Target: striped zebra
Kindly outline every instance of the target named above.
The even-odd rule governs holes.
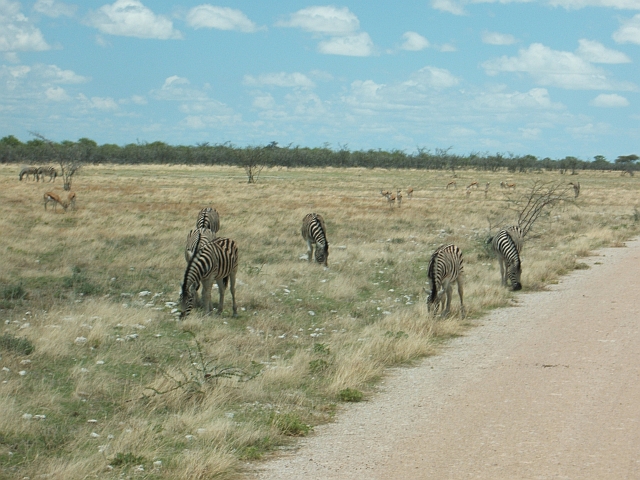
[[[442,303],[446,301],[445,309],[442,313],[442,317],[446,317],[449,313],[452,296],[452,284],[456,281],[461,305],[461,317],[464,318],[466,314],[463,302],[463,285],[464,281],[463,268],[463,260],[461,251],[456,245],[452,244],[439,246],[433,254],[428,265],[428,278],[430,286],[426,302],[430,312],[433,307],[435,313],[441,308]]]
[[[38,167],[23,167],[20,172],[19,175],[19,180],[22,181],[23,177],[27,176],[26,177],[27,181],[29,179],[29,175],[33,175],[34,180],[37,180],[38,171]]]
[[[202,298],[204,311],[208,313],[211,309],[211,288],[214,281],[217,283],[219,292],[219,301],[217,309],[218,314],[222,313],[224,305],[224,296],[227,285],[229,285],[233,304],[233,316],[237,316],[237,308],[235,296],[235,286],[238,263],[238,249],[235,241],[227,238],[217,238],[211,241],[201,237],[195,249],[195,253],[188,262],[185,272],[180,295],[181,318],[187,317],[193,308],[195,302],[197,289],[202,285]]]
[[[196,228],[208,229],[211,230],[215,237],[219,229],[220,225],[219,215],[216,209],[209,207],[207,207],[200,210],[196,224]]]
[[[326,229],[323,217],[319,214],[313,213],[309,213],[303,218],[301,232],[303,239],[307,242],[308,250],[308,261],[311,262],[313,251],[313,247],[315,244],[315,258],[316,262],[328,267],[329,244],[326,235]]]
[[[36,179],[38,182],[41,176],[44,183],[44,176],[48,176],[50,182],[55,180],[57,176],[57,171],[54,167],[48,166],[44,167],[41,167],[37,168],[37,172]]]
[[[210,229],[206,228],[197,228],[190,231],[188,235],[185,250],[185,260],[188,262],[193,257],[201,239],[205,242],[205,240],[210,242],[216,239],[216,235]]]
[[[510,226],[502,229],[493,237],[489,239],[487,243],[491,243],[493,249],[497,254],[500,266],[502,285],[507,286],[507,276],[511,283],[512,289],[515,291],[521,290],[521,276],[522,268],[520,256],[522,249],[524,236],[522,230],[519,226]]]

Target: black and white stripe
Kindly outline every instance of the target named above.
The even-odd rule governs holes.
[[[326,235],[326,230],[324,220],[320,214],[314,213],[309,213],[303,218],[301,232],[303,239],[307,242],[308,250],[308,261],[311,262],[313,251],[315,245],[315,259],[317,263],[321,263],[326,267],[328,266],[329,244]]]
[[[210,229],[206,228],[197,228],[190,231],[188,235],[185,250],[185,259],[188,263],[193,256],[198,247],[200,240],[212,241],[217,237]]]
[[[27,181],[29,179],[29,175],[33,175],[34,180],[37,180],[38,176],[38,168],[36,167],[23,167],[20,172],[19,175],[19,180],[22,181],[23,177],[27,176],[26,177]]]
[[[42,178],[43,183],[46,175],[49,177],[49,181],[55,181],[55,180],[57,176],[57,171],[54,167],[48,166],[44,167],[39,167],[37,170],[37,180],[39,181],[41,176]]]
[[[217,238],[211,241],[200,237],[195,248],[195,252],[189,261],[186,268],[180,294],[181,318],[186,317],[193,308],[197,290],[202,283],[202,296],[204,312],[208,313],[211,309],[211,288],[214,281],[218,284],[219,293],[218,314],[222,312],[224,304],[224,296],[227,285],[229,285],[233,304],[233,315],[237,316],[237,309],[235,297],[235,284],[238,265],[238,249],[236,244],[233,240],[226,238]]]
[[[453,244],[439,246],[432,255],[428,267],[428,279],[430,288],[426,302],[429,310],[434,309],[434,313],[438,311],[442,303],[446,301],[445,309],[442,314],[443,318],[449,313],[452,296],[452,284],[456,281],[461,305],[461,315],[464,319],[465,314],[465,310],[463,302],[463,258],[460,249]]]
[[[196,228],[208,229],[211,230],[215,237],[219,229],[220,225],[219,215],[216,209],[209,207],[207,207],[202,209],[199,213],[198,218],[196,224]]]
[[[521,290],[521,276],[522,268],[520,254],[522,250],[524,236],[522,229],[518,226],[510,226],[502,229],[490,240],[493,249],[497,254],[500,266],[502,284],[506,286],[508,278],[514,291]]]

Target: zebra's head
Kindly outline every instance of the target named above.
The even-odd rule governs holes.
[[[443,291],[438,292],[432,289],[428,290],[425,288],[423,288],[424,293],[427,294],[426,300],[427,308],[429,312],[434,311],[432,312],[437,313],[441,305],[443,299],[442,295]]]
[[[322,248],[319,244],[315,251],[315,259],[317,263],[321,263],[322,264],[326,267],[328,267],[327,261],[328,263],[329,249],[329,245],[330,244],[326,243],[325,244]]]
[[[518,291],[522,289],[521,280],[522,267],[520,261],[516,261],[508,265],[507,273],[512,286],[513,291]]]

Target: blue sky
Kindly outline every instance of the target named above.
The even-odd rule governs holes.
[[[350,0],[332,4],[300,1],[234,1],[226,3],[202,3],[198,1],[133,0],[65,2],[0,0],[0,136],[13,135],[26,142],[33,130],[55,141],[88,137],[100,143],[164,142],[176,145],[229,142],[239,146],[279,143],[313,147],[328,145],[332,148],[402,150],[449,148],[459,154],[494,152],[561,158],[570,154],[588,160],[600,154],[613,161],[618,155],[640,153],[640,0],[434,0],[393,2]]]

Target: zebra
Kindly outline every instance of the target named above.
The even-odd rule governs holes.
[[[54,167],[48,166],[46,167],[41,167],[37,168],[37,175],[36,179],[38,182],[41,176],[44,183],[44,176],[48,176],[50,182],[55,180],[57,176],[57,171]]]
[[[197,228],[190,231],[188,235],[185,250],[185,260],[188,262],[193,257],[201,239],[203,240],[211,241],[215,240],[216,236],[214,232],[207,228]]]
[[[493,249],[497,254],[500,266],[502,285],[507,286],[507,277],[509,278],[513,291],[522,290],[521,279],[522,266],[520,256],[522,249],[524,236],[522,229],[518,226],[510,226],[502,229],[493,237],[486,242],[491,243]]]
[[[326,235],[326,229],[323,217],[319,214],[313,213],[309,213],[303,218],[301,232],[303,239],[307,242],[308,250],[308,261],[311,262],[313,251],[313,247],[315,244],[315,258],[316,262],[328,267],[329,244]]]
[[[227,285],[229,285],[233,304],[233,317],[237,316],[237,308],[235,296],[235,286],[238,263],[238,248],[236,242],[227,238],[217,238],[211,241],[200,236],[195,248],[195,252],[189,261],[186,268],[180,294],[181,319],[189,315],[194,305],[197,290],[202,283],[202,298],[204,311],[208,313],[211,309],[211,288],[214,281],[218,284],[219,300],[217,310],[218,315],[222,313],[224,304],[224,296]]]
[[[29,175],[33,175],[35,181],[36,180],[37,180],[38,171],[38,167],[23,167],[20,172],[19,175],[19,179],[21,182],[23,178],[25,175],[27,180],[29,179]]]
[[[447,316],[449,312],[452,296],[452,284],[456,281],[461,304],[461,315],[463,319],[466,314],[463,302],[463,285],[464,281],[463,268],[463,258],[460,250],[455,244],[448,244],[438,247],[432,255],[428,267],[428,277],[430,288],[426,301],[429,312],[433,308],[435,313],[441,307],[442,303],[446,301],[445,309],[442,314],[443,318]]]
[[[196,228],[203,228],[211,230],[215,237],[219,229],[220,225],[219,215],[216,209],[209,207],[207,207],[200,210],[196,224]]]

